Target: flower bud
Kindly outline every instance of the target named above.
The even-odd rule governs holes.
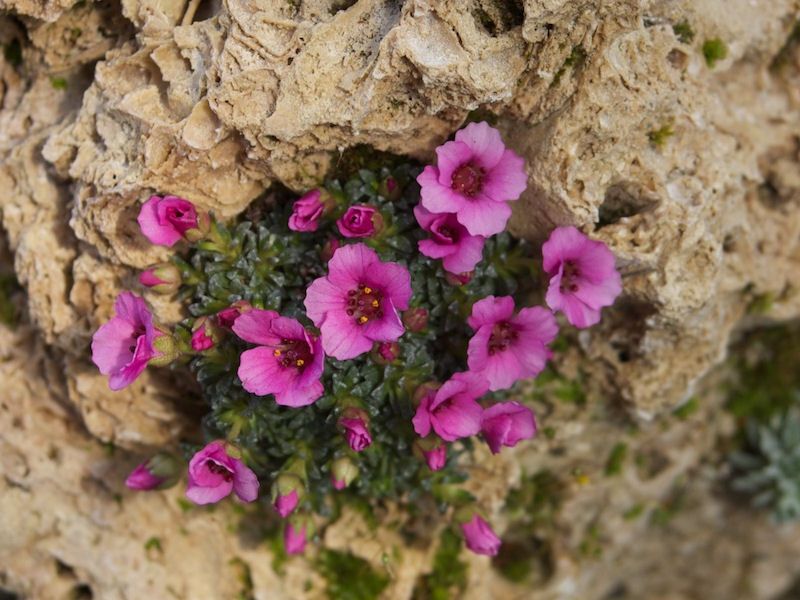
[[[433,471],[441,470],[446,465],[446,457],[447,446],[445,442],[436,436],[428,436],[428,437],[416,440],[413,446],[413,452],[417,457],[425,460],[429,468]]]
[[[414,307],[403,312],[402,317],[403,323],[408,330],[415,333],[421,332],[426,329],[428,325],[429,315],[427,309],[420,307]]]
[[[157,354],[147,362],[147,364],[158,367],[167,366],[180,356],[181,353],[177,341],[174,337],[171,332],[166,331],[159,329],[160,334],[155,339],[153,343],[153,347]]]
[[[192,349],[196,352],[202,352],[213,348],[218,340],[218,336],[211,321],[208,317],[204,316],[197,319],[194,324],[191,340]]]
[[[331,468],[331,477],[334,489],[341,490],[349,486],[357,477],[359,473],[359,469],[349,457],[341,457],[333,461]]]
[[[379,194],[388,200],[393,201],[397,200],[399,198],[402,191],[396,179],[391,176],[387,176],[380,184],[378,190]]]
[[[470,506],[465,506],[458,510],[454,515],[455,520],[459,523],[468,549],[477,554],[495,556],[499,551],[501,544],[501,540],[495,533],[487,522],[480,516],[475,508]]]
[[[285,518],[294,511],[305,491],[305,487],[301,478],[297,474],[284,472],[277,477],[272,487],[272,502],[275,509],[282,518]]]
[[[378,342],[372,350],[371,356],[374,362],[380,365],[387,365],[396,361],[399,357],[401,352],[400,345],[396,342]]]
[[[339,427],[341,428],[351,449],[356,452],[361,452],[372,444],[372,438],[368,428],[369,419],[367,413],[362,409],[355,407],[348,407],[343,412],[338,422]]]
[[[349,207],[336,224],[340,234],[347,238],[360,238],[371,237],[379,233],[383,230],[384,223],[382,215],[375,207],[368,205],[355,205]]]
[[[326,242],[322,248],[320,256],[324,262],[328,262],[332,258],[334,253],[341,245],[338,239],[332,238]]]
[[[297,515],[287,521],[284,531],[284,548],[287,554],[302,554],[305,550],[307,540],[313,532],[313,525],[307,516]]]
[[[125,484],[130,489],[146,491],[157,489],[165,489],[174,485],[180,477],[183,467],[180,461],[170,453],[160,452],[134,469],[126,479]]]
[[[231,329],[239,316],[253,308],[251,304],[243,299],[235,302],[230,306],[220,311],[216,315],[216,324],[226,329]]]
[[[446,271],[445,277],[446,281],[452,285],[456,286],[460,286],[467,285],[472,279],[474,275],[474,271],[470,271],[472,272],[467,272],[458,274],[454,274]]]
[[[160,294],[172,294],[178,290],[182,282],[180,270],[173,263],[161,263],[142,272],[139,276],[139,282],[153,291]]]

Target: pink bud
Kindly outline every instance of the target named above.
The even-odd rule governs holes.
[[[138,218],[138,222],[142,232],[151,243],[170,247],[186,236],[187,231],[199,229],[198,214],[193,204],[185,199],[174,196],[159,197],[155,195],[142,205]]]
[[[384,365],[390,364],[399,358],[401,352],[399,343],[394,342],[379,342],[374,349],[372,353],[372,358],[377,364]]]
[[[126,487],[137,490],[143,490],[164,489],[170,487],[176,483],[184,465],[174,456],[166,452],[160,452],[138,466],[131,472],[125,482]]]
[[[383,229],[383,218],[376,208],[368,205],[355,205],[348,208],[344,214],[336,223],[339,231],[341,235],[347,238],[359,238],[370,237]]]
[[[501,540],[494,532],[490,526],[482,517],[475,513],[470,520],[461,524],[462,532],[468,549],[477,554],[495,556],[499,551],[501,544]]]
[[[321,200],[322,192],[318,189],[314,189],[305,194],[293,204],[293,211],[288,221],[288,226],[290,230],[298,232],[311,232],[316,231],[319,225],[319,221],[322,216],[325,206]]]
[[[427,309],[420,307],[414,307],[403,312],[402,317],[403,323],[408,330],[415,333],[421,332],[426,329],[428,325],[429,315]]]
[[[338,490],[342,490],[351,484],[356,478],[359,472],[358,468],[349,457],[340,457],[333,462],[331,466],[331,478],[334,488]]]
[[[287,554],[301,554],[305,551],[306,541],[306,535],[307,525],[296,522],[288,521],[284,530],[284,547]]]
[[[442,469],[446,463],[446,444],[443,443],[429,451],[422,451],[428,466],[433,471],[437,471]]]
[[[472,279],[474,275],[474,272],[468,272],[455,274],[446,271],[445,277],[446,281],[452,285],[459,286],[467,285]]]
[[[158,488],[164,482],[164,478],[156,476],[149,470],[148,465],[149,461],[146,461],[135,468],[126,479],[125,484],[128,488],[139,490],[152,490]]]
[[[216,319],[218,326],[231,330],[237,318],[242,314],[252,309],[252,305],[248,302],[244,300],[240,300],[235,302],[229,307],[217,312]]]
[[[215,344],[210,323],[207,317],[202,317],[195,322],[194,330],[191,339],[191,343],[192,349],[196,352],[202,352],[211,349]]]
[[[372,438],[368,428],[368,417],[365,411],[361,409],[351,407],[346,409],[338,422],[339,427],[342,429],[350,448],[356,452],[361,452],[372,444]]]
[[[293,473],[284,472],[277,477],[272,488],[272,498],[273,506],[281,517],[285,518],[295,510],[299,503],[300,498],[304,494],[305,488],[303,481],[299,476]]]

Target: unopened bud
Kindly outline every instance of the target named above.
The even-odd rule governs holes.
[[[446,281],[452,285],[459,286],[467,285],[472,279],[474,275],[474,271],[457,274],[446,272],[445,277]]]
[[[426,308],[420,307],[414,307],[403,312],[402,317],[403,323],[408,330],[412,332],[417,333],[425,330],[428,326],[429,314]]]
[[[153,347],[158,354],[149,360],[148,364],[156,367],[167,366],[180,356],[180,351],[176,340],[170,332],[159,330],[160,335],[158,335],[153,342]]]
[[[359,473],[359,469],[351,459],[347,457],[341,457],[333,461],[331,468],[331,477],[334,489],[341,490],[349,486],[357,477]]]
[[[206,237],[210,230],[211,221],[209,213],[205,211],[200,211],[197,215],[197,221],[196,226],[185,231],[183,235],[190,242],[196,242]]]
[[[171,294],[178,290],[182,282],[180,270],[173,263],[162,263],[143,271],[139,276],[139,282],[143,285],[160,294]]]

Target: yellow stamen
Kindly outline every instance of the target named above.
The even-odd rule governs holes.
[[[368,295],[372,293],[373,289],[369,287],[365,287],[363,290],[364,293]]]
[[[277,349],[275,349],[273,354],[277,357],[280,356],[281,356],[282,353],[281,350]]]
[[[302,359],[297,359],[296,362],[296,366],[298,367],[302,367],[305,363],[306,362]]]
[[[358,320],[359,323],[362,324],[366,323],[369,320],[367,316],[360,316]]]
[[[376,308],[379,307],[380,304],[378,300],[373,300],[371,304],[373,305],[371,306]]]

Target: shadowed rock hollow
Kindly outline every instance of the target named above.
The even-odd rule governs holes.
[[[749,1],[449,0],[138,1],[0,0],[0,191],[0,210],[9,252],[4,256],[26,293],[17,297],[31,322],[0,336],[5,397],[1,403],[0,583],[35,598],[59,598],[87,587],[98,597],[234,597],[240,585],[238,558],[249,566],[255,598],[319,596],[319,577],[294,560],[280,579],[270,567],[269,550],[227,533],[228,511],[179,513],[178,492],[133,497],[120,484],[135,458],[105,456],[95,441],[138,452],[175,442],[193,428],[179,386],[167,373],[148,373],[126,391],[112,394],[89,360],[90,333],[108,318],[117,292],[135,286],[135,271],[167,256],[140,236],[135,219],[140,204],[155,192],[180,195],[224,217],[234,217],[277,182],[299,192],[321,182],[347,148],[359,143],[424,160],[476,109],[495,122],[510,145],[526,158],[530,186],[515,207],[512,232],[539,241],[557,224],[574,224],[612,247],[624,278],[624,294],[599,327],[583,333],[562,367],[582,381],[599,408],[555,407],[539,420],[559,433],[487,461],[493,472],[476,474],[484,499],[499,512],[506,486],[527,472],[550,468],[569,480],[548,560],[535,587],[542,598],[770,598],[790,585],[798,542],[761,521],[733,518],[714,495],[714,478],[706,470],[718,436],[730,435],[732,424],[720,411],[721,398],[709,391],[700,414],[665,431],[653,424],[698,391],[712,389],[704,376],[724,359],[731,333],[765,320],[787,321],[800,316],[800,7],[796,0]],[[677,520],[668,535],[618,517],[638,501],[667,502],[678,482],[695,510]],[[629,444],[662,468],[597,482],[609,450],[634,421],[645,432]],[[346,522],[328,530],[324,542],[380,564],[383,552],[403,542],[387,529],[359,542]],[[419,574],[427,571],[434,549],[411,547],[392,568],[391,597],[409,598]],[[525,589],[504,582],[483,559],[473,558],[467,597],[527,597]],[[600,521],[602,556],[580,561],[582,548]],[[178,305],[152,296],[162,322],[181,318]],[[685,579],[656,576],[662,560]],[[161,551],[141,549],[153,535],[162,538]],[[691,541],[704,564],[680,554]],[[588,485],[570,478],[576,467],[588,475]]]

